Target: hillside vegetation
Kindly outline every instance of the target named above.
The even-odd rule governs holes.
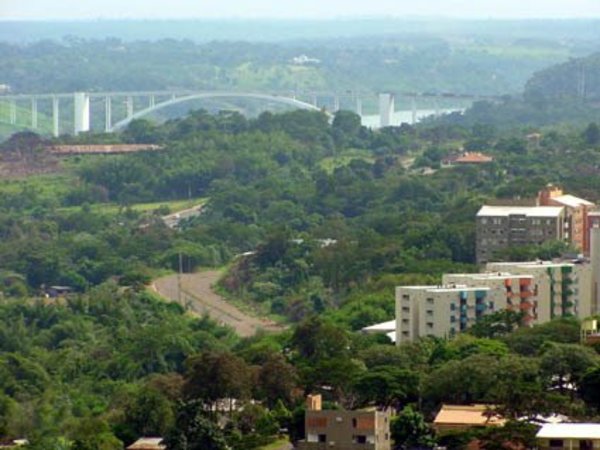
[[[56,173],[6,180],[0,184],[0,308],[3,334],[0,338],[0,440],[27,436],[34,450],[120,449],[142,435],[165,435],[172,450],[191,435],[218,448],[254,449],[276,439],[278,429],[287,428],[292,441],[302,436],[302,394],[321,391],[328,401],[347,407],[366,406],[393,407],[402,412],[398,421],[429,418],[442,402],[493,402],[510,418],[557,411],[586,419],[596,417],[599,358],[594,350],[579,345],[579,323],[567,320],[518,330],[519,318],[510,314],[497,316],[454,341],[427,339],[397,348],[354,331],[366,325],[393,318],[395,285],[438,283],[441,272],[474,270],[474,214],[488,198],[532,197],[546,182],[560,183],[571,193],[596,201],[600,190],[600,132],[597,123],[574,129],[544,129],[538,146],[527,141],[528,129],[508,131],[481,124],[469,127],[436,123],[368,130],[355,114],[341,110],[331,122],[324,113],[301,111],[279,114],[265,113],[252,120],[231,112],[214,115],[200,111],[162,125],[136,120],[120,135],[89,134],[76,138],[82,142],[160,142],[164,151],[112,156],[75,156],[57,162]],[[186,271],[226,265],[226,273],[218,288],[224,294],[292,324],[288,331],[241,340],[209,320],[189,317],[179,305],[164,303],[144,290],[154,276],[181,267]],[[44,161],[44,140],[21,132],[0,147],[3,160]],[[159,217],[168,208],[197,198],[207,199],[203,213],[171,230]],[[462,149],[484,151],[496,158],[492,164],[474,167],[441,167],[441,159]],[[558,242],[499,255],[508,258],[552,257],[565,248]],[[75,292],[62,299],[47,299],[43,293],[52,285],[69,285]],[[219,398],[262,401],[238,411],[220,405]],[[515,425],[524,441],[530,443],[535,427]],[[433,442],[433,434],[424,424],[418,442]],[[397,442],[409,442],[400,425],[392,433]],[[566,380],[577,385],[577,392],[566,389]],[[499,437],[481,434],[492,443]]]

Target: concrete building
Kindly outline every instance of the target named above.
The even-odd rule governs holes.
[[[451,284],[452,285],[428,286],[408,286],[396,288],[396,344],[413,341],[421,337],[431,336],[442,337],[452,337],[457,333],[465,330],[489,310],[494,310],[495,305],[488,300],[489,287],[483,286],[473,287]]]
[[[548,424],[543,426],[536,435],[539,450],[593,450],[600,449],[600,424],[596,423],[561,423],[559,424]]]
[[[566,239],[565,208],[561,206],[544,206],[532,207],[510,206],[483,206],[476,215],[476,259],[478,263],[482,264],[494,259],[495,252],[510,247],[538,244],[553,240],[562,240]]]
[[[395,332],[392,336],[389,330],[395,325],[393,321],[366,327],[363,331],[367,333],[386,333],[397,345],[428,336],[448,338],[467,329],[484,316],[495,312],[507,310],[523,312],[525,324],[532,325],[544,323],[559,317],[574,317],[584,319],[598,313],[600,301],[598,294],[600,283],[600,251],[598,251],[596,277],[592,276],[594,264],[584,261],[549,261],[488,263],[486,273],[452,274],[443,275],[442,284],[437,286],[408,286],[396,287],[395,306],[396,311]],[[600,228],[596,229],[598,246],[600,246]]]
[[[588,215],[589,211],[595,207],[594,203],[571,195],[565,194],[561,188],[550,184],[538,193],[537,202],[537,206],[556,206],[565,208],[565,237],[573,246],[584,253],[588,254],[590,249]]]
[[[307,409],[305,417],[305,426],[306,438],[297,443],[297,450],[391,450],[390,429],[390,416],[389,412],[374,410],[360,410],[356,411],[334,410],[321,410],[321,395],[307,397]]]
[[[487,299],[489,307],[485,313],[491,313],[507,309],[517,311],[522,311],[524,314],[524,320],[526,324],[534,324],[537,320],[537,314],[538,302],[534,276],[530,274],[517,274],[504,271],[463,274],[444,274],[442,279],[444,284],[461,284],[473,287],[484,286],[489,288]]]
[[[567,261],[561,262],[535,261],[533,262],[504,262],[487,264],[487,270],[491,272],[499,271],[522,275],[531,275],[534,279],[532,289],[535,296],[535,306],[533,323],[544,323],[558,317],[565,317],[572,316],[584,319],[596,313],[598,309],[597,303],[592,294],[592,265],[583,261]]]

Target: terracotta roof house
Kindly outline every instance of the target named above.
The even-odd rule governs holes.
[[[475,404],[471,405],[442,405],[442,407],[434,419],[433,426],[437,433],[442,433],[457,430],[464,430],[474,427],[503,426],[506,422],[506,420],[493,411],[493,405]]]
[[[131,445],[127,447],[127,450],[166,450],[166,445],[162,444],[163,438],[159,437],[144,437],[139,439]]]

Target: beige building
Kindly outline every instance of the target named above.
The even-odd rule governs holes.
[[[567,237],[565,208],[561,206],[537,206],[533,207],[513,206],[483,206],[476,215],[476,260],[480,264],[493,260],[496,252],[507,248],[528,245],[538,245],[547,241],[558,240],[563,240]]]
[[[579,250],[588,253],[590,248],[588,218],[588,213],[595,206],[592,202],[564,193],[562,189],[551,184],[538,193],[537,202],[537,206],[556,206],[565,208],[565,236],[572,245]]]
[[[536,436],[539,450],[596,450],[600,449],[600,424],[596,423],[561,423],[559,424],[545,424],[539,431]]]
[[[373,409],[352,411],[340,410],[322,410],[320,396],[308,396],[307,401],[307,409],[305,419],[305,439],[297,443],[297,450],[391,450],[390,429],[390,413]]]
[[[469,328],[482,317],[495,312],[507,310],[524,312],[524,324],[531,325],[544,323],[559,317],[574,317],[584,319],[595,314],[599,311],[592,289],[592,264],[578,261],[554,262],[516,262],[488,263],[486,273],[454,274],[444,274],[441,286],[408,286],[396,287],[395,306],[396,310],[395,333],[391,337],[398,345],[428,336],[448,338]],[[365,328],[365,332],[385,332],[389,335],[390,322]]]
[[[572,316],[583,319],[595,314],[598,310],[597,303],[593,300],[592,289],[592,267],[589,263],[581,262],[548,262],[537,261],[533,262],[515,262],[487,263],[487,270],[491,272],[496,271],[508,272],[515,274],[530,275],[534,277],[533,291],[535,295],[535,313],[533,323],[544,323],[558,317]]]
[[[396,344],[412,341],[421,337],[431,336],[442,337],[452,337],[457,333],[467,329],[489,310],[495,309],[495,305],[488,300],[490,288],[486,286],[470,287],[466,285],[452,285],[428,286],[408,286],[396,288]]]

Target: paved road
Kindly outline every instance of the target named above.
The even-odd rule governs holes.
[[[203,211],[204,202],[203,204],[196,205],[190,208],[172,213],[168,215],[162,216],[162,219],[166,225],[170,228],[177,228],[182,220],[188,219],[194,217],[201,215]]]
[[[218,280],[222,273],[214,270],[192,274],[181,274],[181,281],[182,290],[181,295],[182,301],[188,304],[193,312],[199,315],[208,313],[210,317],[222,324],[229,325],[242,337],[252,336],[260,329],[267,331],[282,331],[283,327],[268,319],[253,317],[243,312],[213,291],[212,287]],[[153,288],[162,296],[173,301],[179,301],[177,275],[170,275],[157,279],[153,284]]]

